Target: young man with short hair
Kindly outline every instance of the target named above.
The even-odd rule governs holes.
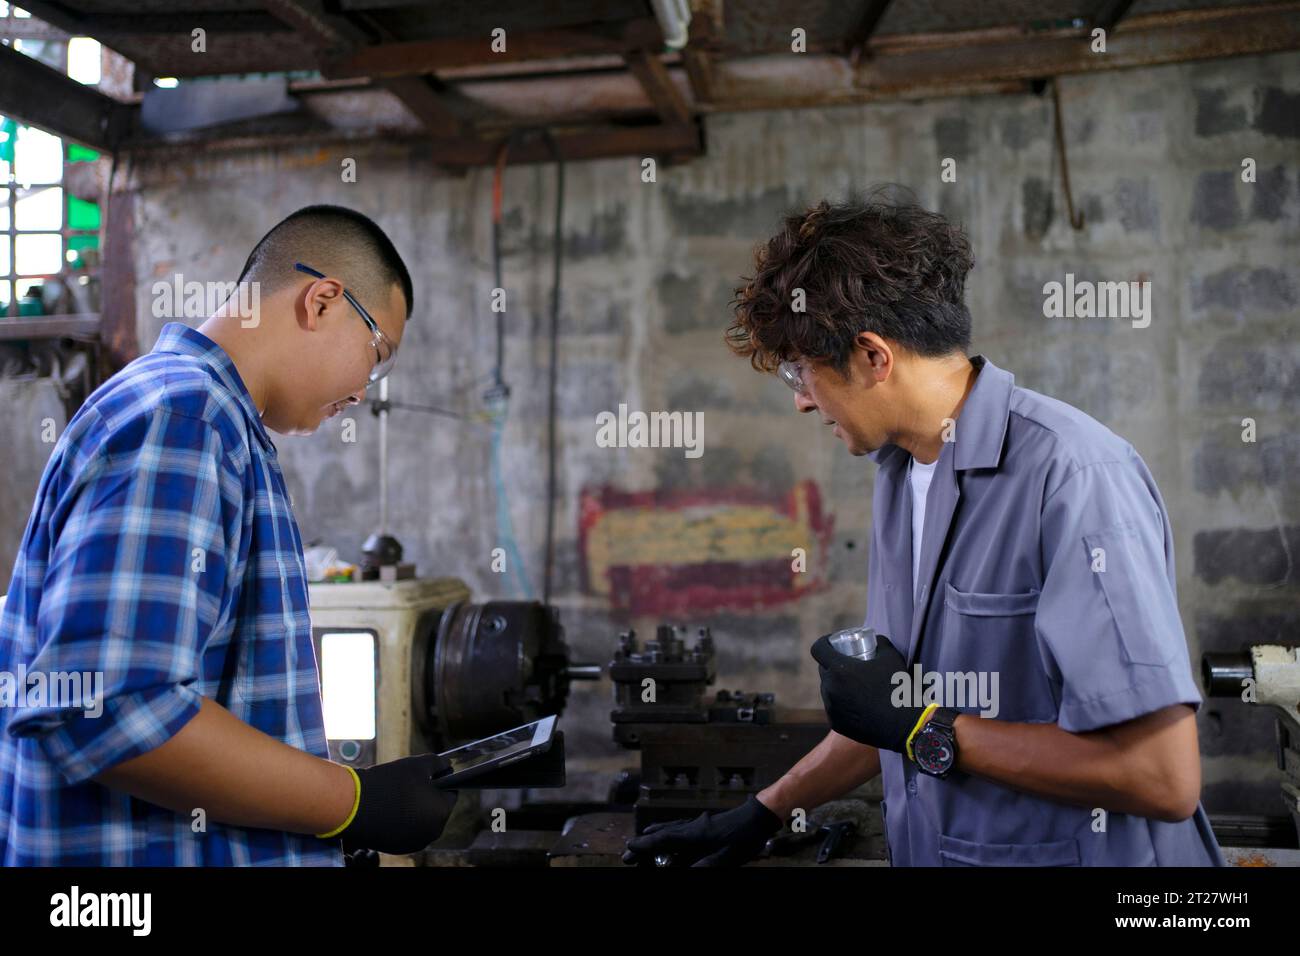
[[[269,431],[307,435],[388,373],[414,302],[410,275],[387,235],[366,216],[338,206],[311,206],[280,221],[254,248],[238,281],[256,284],[258,295],[234,295],[197,329],[167,323],[154,347],[96,390],[65,428],[43,474],[0,620],[0,672],[103,674],[98,713],[53,701],[0,708],[0,863],[7,865],[342,865],[340,846],[414,853],[440,835],[455,798],[429,785],[446,763],[429,754],[357,771],[329,761],[311,630],[302,543]]]

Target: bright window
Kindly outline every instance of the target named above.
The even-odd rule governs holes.
[[[97,308],[97,299],[69,301],[65,288],[96,281],[101,220],[99,203],[74,196],[64,187],[65,170],[69,164],[98,160],[98,152],[66,141],[49,132],[0,115],[0,319],[6,316],[37,316],[56,310]],[[82,84],[92,85],[100,82],[103,51],[98,41],[88,37],[50,39],[50,31],[19,8],[0,0],[0,30],[6,31],[12,48],[64,73]],[[46,282],[56,277],[60,280],[58,292],[52,292]]]

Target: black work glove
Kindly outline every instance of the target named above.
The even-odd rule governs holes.
[[[895,691],[893,674],[907,671],[905,659],[886,637],[879,635],[875,658],[865,661],[839,653],[830,643],[830,635],[825,635],[813,644],[811,654],[821,666],[821,694],[830,725],[835,732],[861,743],[900,753],[906,753],[906,742],[925,711],[924,707],[894,705],[891,698]]]
[[[374,850],[392,854],[418,853],[439,837],[456,802],[456,790],[439,790],[433,784],[434,779],[450,770],[450,763],[434,753],[407,757],[356,771],[361,785],[359,801],[354,818],[340,835],[345,854],[360,850]]]
[[[783,821],[751,794],[745,804],[723,812],[703,813],[693,820],[651,824],[641,835],[629,840],[622,862],[632,864],[652,861],[659,855],[670,856],[672,866],[739,866],[756,857],[769,839],[783,827]]]

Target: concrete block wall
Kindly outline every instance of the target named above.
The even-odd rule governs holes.
[[[638,158],[572,164],[567,168],[559,403],[556,603],[578,659],[607,662],[621,628],[648,635],[659,621],[711,626],[720,651],[720,687],[773,691],[788,705],[817,706],[816,670],[806,648],[820,633],[862,620],[873,465],[852,457],[814,417],[795,415],[790,391],[729,354],[721,340],[734,288],[782,213],[885,180],[906,183],[925,203],[967,224],[977,263],[967,286],[977,350],[1016,374],[1019,383],[1083,408],[1134,443],[1157,477],[1175,526],[1180,602],[1194,668],[1202,651],[1237,649],[1249,641],[1296,641],[1300,626],[1300,450],[1293,423],[1300,381],[1300,53],[1062,78],[1061,96],[1075,201],[1086,219],[1080,232],[1066,221],[1048,97],[984,97],[708,117],[707,156],[643,182]],[[481,598],[521,596],[508,579],[491,571],[492,549],[499,546],[488,426],[476,419],[493,356],[488,170],[453,176],[438,172],[420,148],[378,144],[135,162],[139,339],[146,348],[157,338],[149,285],[180,270],[189,279],[233,280],[251,244],[280,217],[310,202],[342,202],[377,218],[412,265],[418,299],[392,382],[392,398],[453,408],[467,416],[459,422],[400,410],[392,416],[391,497],[394,529],[423,574],[462,576]],[[554,171],[547,166],[507,170],[504,279],[508,295],[507,378],[514,390],[502,445],[503,478],[515,533],[534,588],[540,588],[545,486],[545,399]],[[375,420],[356,409],[307,438],[278,439],[305,541],[325,541],[353,557],[377,520]],[[1236,702],[1209,701],[1199,715],[1207,807],[1280,813],[1271,715]],[[636,762],[609,741],[610,685],[577,685],[566,716],[574,794],[600,796],[612,770]],[[1152,282],[1152,322],[1043,317],[1043,284],[1076,279]],[[704,454],[691,460],[679,449],[598,448],[596,415],[629,410],[704,412]],[[808,571],[789,573],[791,548],[808,550]],[[342,158],[358,160],[357,183],[340,182]],[[357,442],[341,441],[342,418],[355,418]],[[1256,420],[1257,442],[1241,441],[1243,418]],[[942,160],[956,160],[956,182],[940,181]],[[1240,179],[1246,157],[1258,168],[1254,184]]]

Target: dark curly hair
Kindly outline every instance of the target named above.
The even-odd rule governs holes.
[[[780,231],[755,251],[755,274],[736,290],[734,321],[725,333],[729,347],[749,359],[755,369],[772,372],[780,362],[800,357],[823,361],[844,375],[858,333],[868,330],[923,356],[940,356],[969,348],[971,316],[963,300],[965,277],[974,264],[965,231],[939,214],[923,209],[907,189],[889,184],[839,204],[823,201],[805,213],[787,216]],[[794,311],[795,290],[803,289],[805,311]]]

